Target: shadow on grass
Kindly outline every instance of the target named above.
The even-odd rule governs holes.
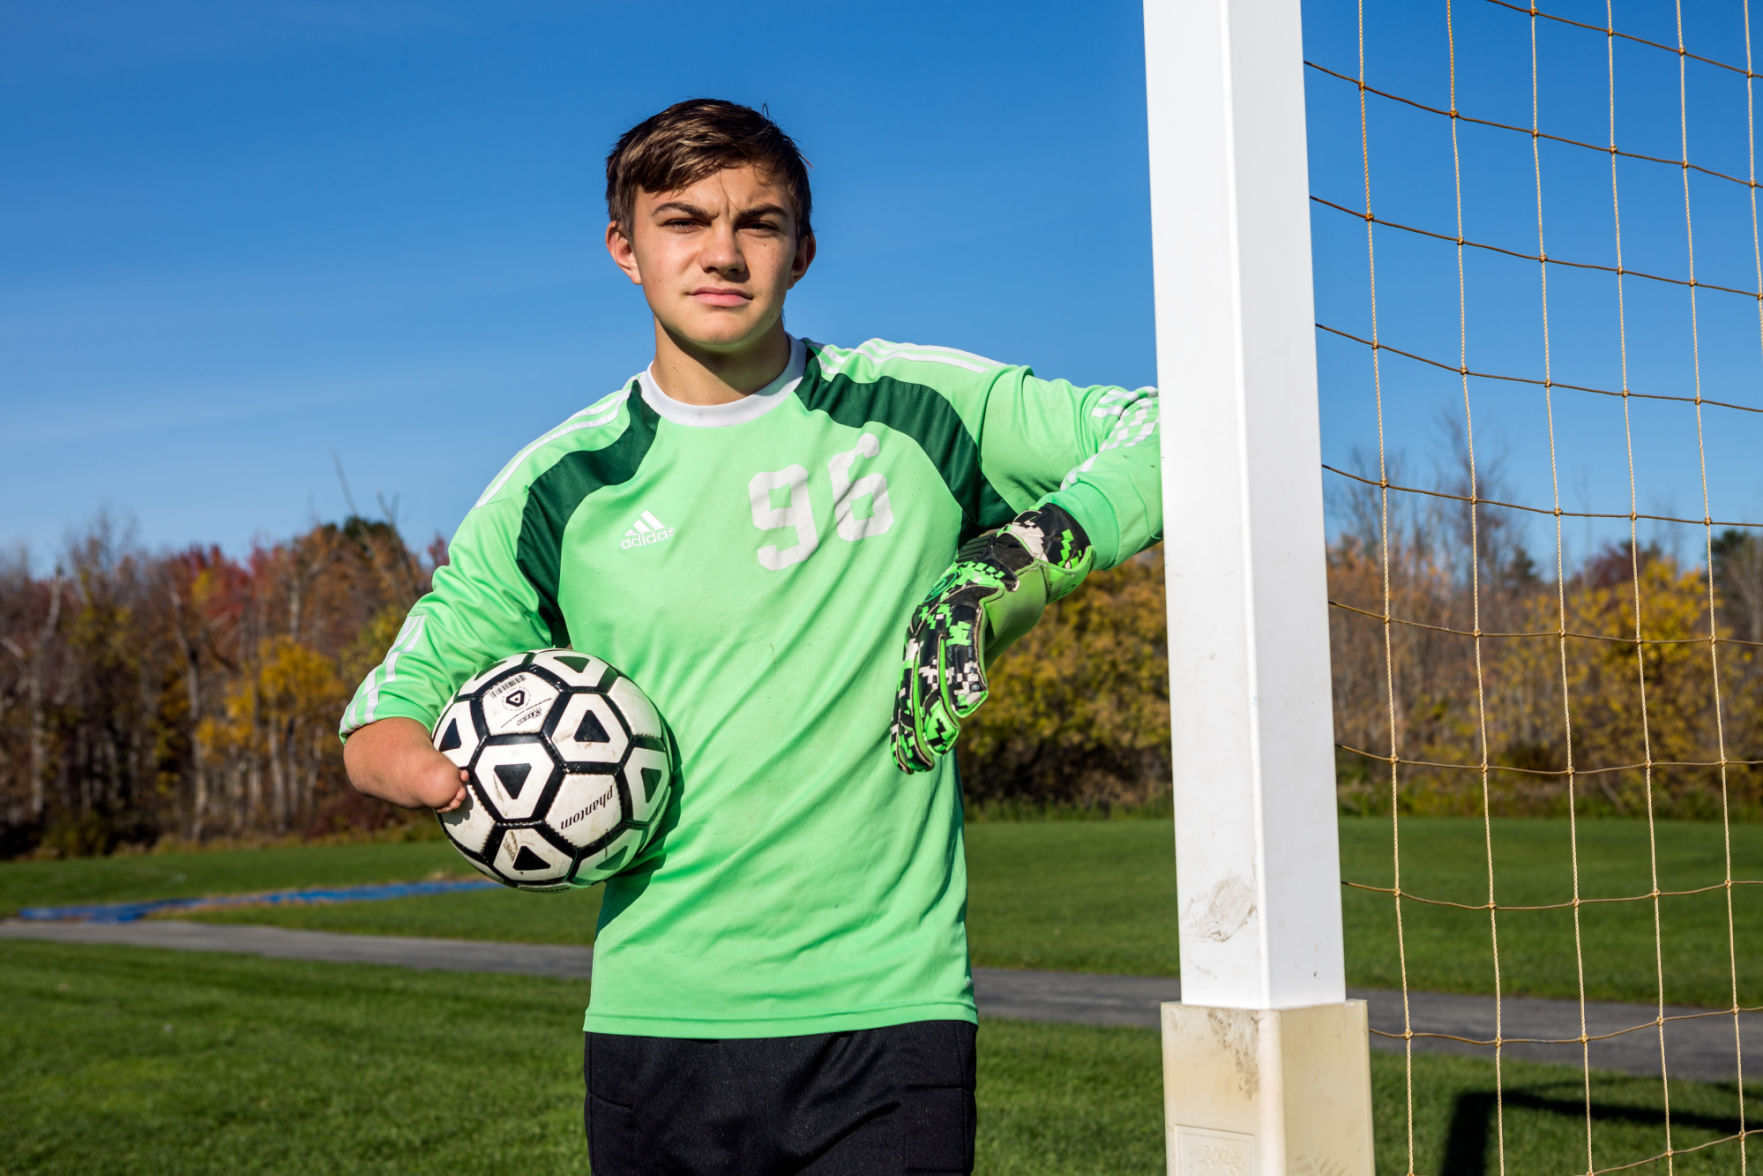
[[[1499,1114],[1500,1101],[1492,1090],[1462,1092],[1454,1102],[1439,1176],[1482,1176],[1500,1168],[1489,1168],[1492,1130]],[[1529,1111],[1583,1122],[1588,1115],[1594,1127],[1658,1128],[1662,1135],[1668,1117],[1662,1108],[1593,1100],[1588,1106],[1583,1094],[1559,1097],[1521,1088],[1505,1090],[1503,1101],[1505,1112]],[[1743,1129],[1738,1115],[1714,1114],[1674,1108],[1668,1119],[1673,1129],[1707,1133],[1711,1140],[1740,1135]],[[1754,1126],[1755,1120],[1747,1116],[1746,1126]]]

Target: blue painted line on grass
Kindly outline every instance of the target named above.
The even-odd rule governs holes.
[[[136,921],[150,914],[172,910],[231,906],[370,901],[440,894],[495,887],[499,885],[487,879],[455,880],[305,888],[256,894],[179,898],[128,902],[24,908],[15,916],[23,920],[123,923]]]

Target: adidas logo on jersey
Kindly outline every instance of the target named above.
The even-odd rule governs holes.
[[[675,533],[675,528],[665,525],[649,511],[644,510],[633,527],[627,530],[619,546],[626,549],[659,543],[670,539]]]

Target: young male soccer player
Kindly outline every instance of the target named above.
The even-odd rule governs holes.
[[[784,298],[815,258],[806,167],[790,138],[755,110],[698,99],[669,107],[622,136],[608,160],[608,251],[652,309],[656,355],[647,370],[532,443],[503,468],[459,527],[451,557],[343,718],[348,769],[358,789],[398,803],[448,809],[463,800],[458,769],[429,745],[429,730],[454,688],[491,661],[528,648],[569,645],[608,659],[641,684],[673,727],[681,753],[676,822],[605,890],[586,1027],[586,1122],[594,1171],[606,1175],[961,1173],[972,1171],[975,1016],[964,926],[966,891],[958,779],[949,752],[963,720],[986,698],[984,659],[1032,625],[1046,602],[1161,538],[1155,392],[1059,383],[959,351],[874,341],[849,349],[793,338],[783,327]]]

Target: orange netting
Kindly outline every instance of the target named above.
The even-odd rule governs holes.
[[[1375,600],[1331,599],[1336,615],[1375,622],[1381,635],[1382,747],[1341,739],[1341,754],[1386,776],[1392,884],[1347,880],[1350,890],[1389,896],[1403,1001],[1403,1031],[1379,1035],[1403,1043],[1408,1173],[1414,1174],[1422,1147],[1416,1141],[1417,1044],[1446,1041],[1491,1048],[1493,1060],[1492,1130],[1499,1172],[1508,1171],[1506,1048],[1515,1045],[1577,1045],[1585,1125],[1582,1176],[1655,1165],[1675,1173],[1678,1157],[1724,1147],[1736,1172],[1747,1171],[1746,1139],[1761,1132],[1746,1122],[1740,1016],[1763,1011],[1740,1003],[1740,944],[1734,918],[1734,894],[1763,884],[1763,877],[1735,877],[1733,860],[1732,773],[1763,767],[1748,733],[1735,747],[1729,736],[1730,722],[1758,725],[1763,715],[1734,713],[1723,686],[1735,673],[1722,659],[1752,659],[1763,646],[1763,631],[1742,636],[1723,625],[1715,575],[1717,544],[1763,542],[1763,521],[1716,517],[1709,485],[1709,429],[1752,426],[1763,413],[1763,405],[1726,391],[1719,398],[1704,395],[1704,298],[1749,299],[1757,315],[1758,343],[1763,344],[1763,237],[1758,231],[1754,85],[1748,0],[1721,0],[1743,9],[1743,65],[1686,46],[1682,0],[1676,0],[1674,43],[1619,29],[1611,0],[1605,0],[1602,24],[1503,0],[1441,0],[1392,8],[1386,19],[1438,22],[1440,68],[1448,72],[1448,101],[1431,100],[1370,75],[1367,47],[1367,0],[1357,0],[1357,68],[1323,61],[1306,61],[1319,86],[1341,83],[1356,88],[1362,191],[1357,207],[1341,192],[1312,194],[1317,218],[1350,218],[1363,222],[1369,332],[1322,321],[1318,330],[1330,341],[1363,349],[1376,421],[1376,471],[1324,465],[1334,485],[1374,503],[1376,579]],[[1417,1030],[1411,1004],[1409,923],[1416,907],[1478,912],[1486,917],[1480,933],[1493,963],[1494,1032],[1485,1036]],[[1570,911],[1580,1031],[1568,1036],[1508,1035],[1501,947],[1502,913]],[[1454,774],[1478,797],[1484,898],[1473,903],[1412,891],[1403,882],[1404,811],[1413,801],[1415,778]],[[1563,791],[1572,897],[1556,902],[1501,902],[1494,850],[1497,787],[1509,775]],[[1637,1012],[1632,1024],[1598,1033],[1588,1029],[1587,944],[1582,911],[1638,903],[1652,915],[1651,1017]],[[1638,1034],[1657,1035],[1659,1142],[1656,1150],[1639,1158],[1600,1156],[1594,1129],[1592,1044]],[[1666,1026],[1718,1018],[1731,1019],[1737,1109],[1733,1128],[1688,1145],[1675,1141]],[[1380,334],[1379,247],[1392,243],[1449,249],[1454,255],[1455,355],[1421,342],[1385,343]],[[1387,399],[1403,392],[1386,369],[1386,355],[1457,379],[1457,420],[1451,424],[1464,475],[1458,484],[1427,487],[1399,475],[1400,442]],[[1477,465],[1478,397],[1489,381],[1534,393],[1547,436],[1549,494],[1525,501],[1484,491],[1484,463]],[[1452,623],[1417,606],[1397,561],[1405,503],[1435,500],[1465,511],[1467,623]],[[1582,824],[1588,787],[1615,776],[1634,782],[1645,819],[1649,887],[1624,894],[1582,893]],[[1482,189],[1468,184],[1461,127],[1528,143],[1527,197],[1535,202],[1535,249],[1469,237],[1464,206]],[[1556,401],[1561,395],[1605,397],[1620,403],[1627,472],[1627,511],[1563,508],[1561,442],[1580,418]],[[1516,360],[1499,373],[1470,361],[1475,315],[1494,311],[1472,297],[1467,258],[1531,267],[1539,284],[1538,366],[1526,372]],[[1664,900],[1717,893],[1725,894],[1725,942],[1698,945],[1722,954],[1731,987],[1727,1007],[1669,1012]],[[1495,510],[1554,519],[1530,524],[1553,531],[1552,608],[1531,610],[1527,626],[1487,615],[1489,571],[1480,554]],[[1414,216],[1382,218],[1374,206],[1373,158],[1394,169],[1408,147],[1397,132],[1374,131],[1380,110],[1398,108],[1388,125],[1415,128],[1429,116],[1440,134],[1448,127],[1453,220],[1427,225]],[[1473,673],[1452,744],[1414,746],[1402,642],[1404,633],[1435,634],[1468,642]],[[1710,844],[1719,839],[1725,877],[1706,886],[1662,887],[1659,815],[1667,789],[1666,774],[1687,770],[1704,773],[1718,797],[1718,819],[1704,826]],[[1542,78],[1550,63],[1539,50],[1539,28],[1564,37],[1601,38],[1608,132],[1605,143],[1544,127]],[[1569,202],[1558,208],[1547,201],[1544,147],[1608,157],[1608,219],[1614,230],[1608,257],[1551,255],[1545,229],[1584,212]],[[1643,483],[1636,466],[1637,402],[1693,415],[1701,511],[1641,510]],[[1586,311],[1570,297],[1551,294],[1550,279],[1565,273],[1596,275],[1613,285],[1613,303],[1596,309],[1614,316],[1619,384],[1557,380],[1555,352],[1570,328],[1551,324],[1552,309],[1578,320]],[[1668,168],[1680,177],[1681,206],[1669,211],[1682,225],[1682,273],[1625,265],[1623,231],[1626,167]],[[1660,624],[1642,587],[1648,550],[1639,531],[1642,522],[1695,529],[1705,597],[1700,632],[1684,633]],[[1548,652],[1531,660],[1534,692],[1558,706],[1550,742],[1561,749],[1561,762],[1541,766],[1508,757],[1491,734],[1503,692],[1527,687],[1489,668],[1515,642]],[[1584,573],[1569,560],[1563,526],[1568,519],[1626,526],[1627,595],[1611,613],[1621,624],[1595,632],[1569,595]],[[1754,281],[1750,286],[1700,280],[1696,273],[1696,183],[1740,187],[1748,199]],[[1618,45],[1626,53],[1665,54],[1676,63],[1676,94],[1630,94],[1624,102],[1675,102],[1679,150],[1675,157],[1620,144]],[[1743,78],[1749,170],[1745,175],[1691,157],[1690,68]],[[1613,756],[1584,723],[1585,675],[1574,672],[1583,642],[1628,661],[1634,710],[1627,756]],[[1680,649],[1702,660],[1712,731],[1694,757],[1661,745],[1661,701],[1657,658]],[[1631,342],[1640,334],[1688,329],[1688,367],[1673,374],[1681,393],[1631,388]],[[1529,62],[1490,62],[1481,55],[1460,54],[1460,28],[1466,6],[1528,24]],[[1460,108],[1458,80],[1495,65],[1513,74],[1528,72],[1529,122]],[[1681,322],[1631,322],[1631,281],[1681,297]],[[1653,232],[1664,217],[1654,184],[1640,212]],[[1387,275],[1383,294],[1408,299],[1407,278]],[[1435,278],[1441,288],[1449,282],[1441,265]],[[1344,394],[1324,383],[1324,396]],[[1763,445],[1754,458],[1763,470]],[[1609,577],[1620,586],[1622,568]]]

